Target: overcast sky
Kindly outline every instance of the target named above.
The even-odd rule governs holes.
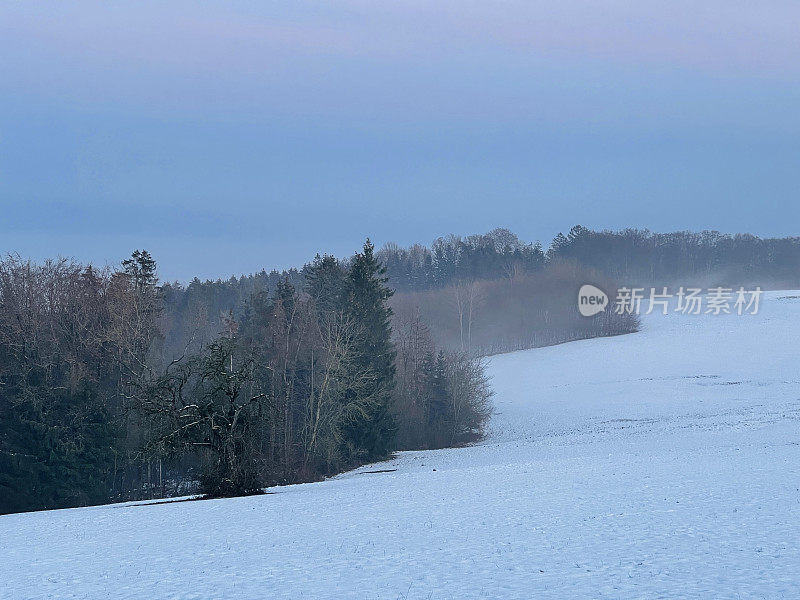
[[[2,2],[0,16],[0,249],[36,259],[61,254],[102,264],[117,262],[138,247],[152,251],[165,278],[215,277],[302,264],[318,251],[349,255],[370,235],[376,242],[425,243],[444,233],[470,234],[502,226],[546,245],[556,233],[578,223],[592,228],[709,229],[773,236],[800,235],[800,1],[679,0],[417,1],[336,0],[227,2]]]

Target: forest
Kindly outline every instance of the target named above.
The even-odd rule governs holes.
[[[590,282],[609,290],[620,284],[747,284],[800,287],[800,240],[723,235],[715,232],[659,234],[638,230],[596,232],[579,226],[555,238],[547,250],[502,229],[465,238],[450,236],[407,248],[389,244],[377,251],[369,241],[352,257],[319,256],[300,269],[266,272],[218,281],[160,282],[154,258],[141,249],[115,267],[96,267],[65,259],[36,262],[12,255],[0,260],[0,513],[197,494],[215,497],[256,493],[268,486],[317,480],[361,464],[387,458],[395,451],[456,446],[480,440],[490,414],[491,387],[484,370],[485,357],[494,353],[637,331],[637,316],[604,312],[589,319],[578,315],[574,296],[580,284]]]
[[[0,262],[0,511],[10,512],[199,493],[212,498],[257,493],[266,486],[315,480],[366,462],[383,459],[396,449],[453,446],[479,438],[489,410],[490,389],[479,357],[435,347],[422,321],[409,322],[398,340],[394,340],[386,274],[368,241],[346,264],[330,256],[319,257],[303,269],[302,286],[284,276],[273,289],[254,290],[237,311],[222,312],[204,322],[177,301],[176,286],[159,285],[155,262],[148,252],[138,250],[117,269],[101,269],[62,259],[38,264],[11,256]],[[205,340],[209,322],[215,333]]]

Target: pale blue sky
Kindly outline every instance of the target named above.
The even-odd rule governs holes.
[[[349,255],[368,235],[378,242],[427,243],[442,233],[468,234],[506,226],[526,239],[548,241],[577,222],[592,228],[713,229],[770,235],[800,235],[800,2],[680,1],[409,1],[339,0],[314,2],[4,2],[0,12],[0,249],[38,258],[60,254],[101,263],[118,261],[135,248],[149,248],[159,261],[163,278],[214,277],[301,264],[318,251]]]

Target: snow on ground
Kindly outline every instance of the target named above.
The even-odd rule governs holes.
[[[642,333],[501,355],[491,360],[497,408],[487,442],[470,448],[411,453],[319,483],[272,489],[273,494],[258,497],[139,506],[122,505],[0,516],[0,598],[358,598],[419,599],[512,598],[800,598],[800,293],[777,292],[767,295],[757,316],[647,316]]]

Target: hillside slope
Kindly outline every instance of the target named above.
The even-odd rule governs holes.
[[[402,454],[392,461],[366,467],[321,483],[278,488],[261,497],[137,506],[120,505],[0,517],[0,597],[16,598],[514,598],[797,597],[800,593],[800,351],[800,293],[771,292],[756,316],[647,316],[640,334],[591,340],[497,356],[491,362],[496,408],[487,442],[470,448]]]

